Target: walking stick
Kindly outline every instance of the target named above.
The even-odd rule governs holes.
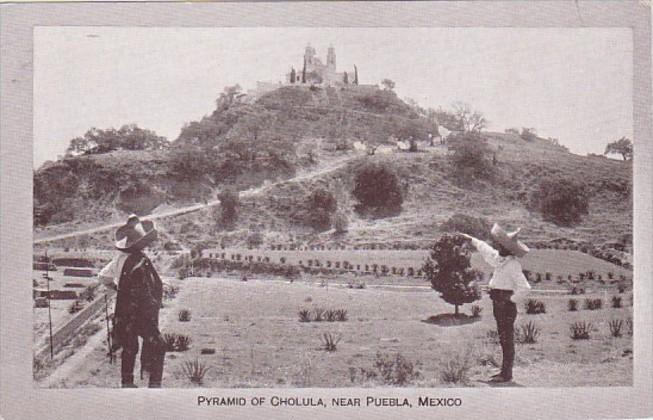
[[[108,301],[106,292],[104,296],[105,304],[106,323],[107,325],[107,341],[109,349],[110,364],[114,363],[113,362],[113,349],[111,339],[111,333],[109,320]]]

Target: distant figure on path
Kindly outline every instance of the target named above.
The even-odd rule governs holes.
[[[531,288],[522,271],[522,267],[517,258],[522,257],[529,252],[528,247],[516,238],[520,230],[510,233],[505,232],[496,222],[491,230],[494,247],[483,241],[466,234],[461,234],[471,240],[472,245],[477,249],[485,261],[494,269],[489,284],[490,294],[493,304],[493,312],[497,325],[502,352],[502,367],[499,373],[491,377],[490,381],[498,383],[511,381],[515,354],[514,339],[514,325],[517,314],[516,304],[528,293]]]
[[[143,253],[143,249],[155,241],[158,235],[152,221],[140,221],[137,216],[130,216],[126,224],[117,229],[115,236],[115,248],[122,252],[100,272],[100,279],[109,285],[108,278],[118,278],[116,303],[114,315],[115,321],[113,340],[117,348],[122,347],[121,362],[121,384],[123,388],[135,388],[133,373],[136,355],[139,349],[138,337],[142,337],[141,362],[141,370],[149,373],[149,388],[160,388],[162,378],[166,344],[158,328],[158,320],[162,299],[163,289],[161,280],[148,257]]]

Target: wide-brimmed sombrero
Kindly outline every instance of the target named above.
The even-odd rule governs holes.
[[[516,231],[508,233],[495,222],[491,230],[491,234],[492,238],[498,242],[507,249],[513,254],[518,257],[522,257],[529,252],[529,248],[522,242],[517,239],[517,237],[521,229],[517,229]]]
[[[158,233],[152,221],[142,221],[135,215],[130,215],[126,224],[118,228],[115,234],[115,247],[120,250],[130,252],[142,249],[158,238]]]

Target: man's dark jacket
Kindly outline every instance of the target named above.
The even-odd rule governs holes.
[[[135,334],[145,338],[159,336],[158,321],[159,310],[162,302],[162,282],[151,262],[142,252],[138,251],[130,255],[126,260],[123,266],[118,287],[115,311],[115,337],[119,343],[124,342],[123,338],[127,335]]]

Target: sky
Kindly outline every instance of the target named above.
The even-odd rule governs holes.
[[[424,107],[447,108],[459,101],[467,103],[484,114],[489,121],[488,131],[501,131],[510,127],[533,127],[541,137],[555,137],[575,154],[603,153],[606,144],[623,136],[633,138],[632,36],[629,28],[209,28],[65,27],[36,27],[34,31],[34,168],[63,154],[71,139],[82,135],[92,127],[104,129],[134,123],[174,141],[185,123],[197,120],[213,111],[216,99],[225,86],[240,84],[245,90],[255,87],[257,81],[280,81],[291,66],[301,68],[305,46],[310,43],[324,63],[329,44],[335,46],[338,71],[351,71],[358,66],[360,84],[377,84],[386,77],[396,82],[395,90],[400,98],[410,97]]]

